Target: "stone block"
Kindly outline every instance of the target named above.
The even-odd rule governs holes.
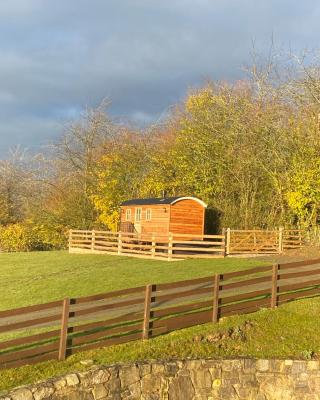
[[[307,369],[308,371],[312,371],[319,370],[319,361],[312,360],[307,362]]]
[[[262,360],[257,360],[256,365],[257,372],[258,371],[265,372],[269,370],[269,360],[261,359]]]
[[[78,377],[77,374],[71,374],[66,376],[66,380],[67,386],[74,386],[79,384],[80,382]]]
[[[33,394],[34,400],[39,400],[48,399],[54,392],[54,388],[49,386],[42,386],[44,387],[39,387]]]
[[[126,366],[122,369],[119,371],[119,375],[122,387],[127,387],[132,384],[139,381],[140,379],[139,368],[135,365],[131,366]]]
[[[110,376],[110,372],[106,369],[100,369],[102,370],[93,371],[92,374],[92,383],[95,384],[101,384],[105,383],[109,380]]]
[[[30,390],[26,388],[22,388],[17,390],[12,393],[10,393],[12,400],[33,400],[33,396],[31,390]]]
[[[302,361],[296,361],[296,359],[293,363],[292,368],[291,370],[292,374],[299,374],[306,371],[306,362]]]
[[[178,376],[174,378],[173,378],[169,386],[169,399],[172,400],[193,400],[195,393],[194,387],[193,387],[191,379],[189,376]]]
[[[107,395],[108,395],[108,391],[104,386],[103,384],[98,384],[97,386],[96,384],[93,390],[93,395],[95,400],[101,400],[106,399]]]
[[[212,377],[208,370],[202,369],[191,370],[190,374],[193,384],[193,386],[198,389],[197,390],[205,388],[211,388],[212,384]]]

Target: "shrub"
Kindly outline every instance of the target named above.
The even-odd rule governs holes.
[[[5,252],[22,252],[38,250],[48,250],[66,248],[66,237],[63,232],[55,231],[48,231],[44,226],[25,223],[26,224],[19,224],[18,223],[0,227],[0,251]]]

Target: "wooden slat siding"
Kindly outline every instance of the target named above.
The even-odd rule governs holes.
[[[141,223],[141,234],[152,234],[152,232],[162,233],[166,235],[168,234],[169,230],[170,205],[166,204],[156,204],[154,205],[137,205],[123,206],[122,209],[124,211],[123,215],[121,212],[121,222],[124,222],[125,214],[127,209],[131,209],[131,218],[130,222],[134,223],[135,215],[135,208],[142,208]],[[152,217],[150,221],[146,221],[146,209],[151,208]]]
[[[122,289],[115,291],[105,293],[101,293],[94,295],[76,298],[77,299],[72,299],[72,304],[80,304],[89,302],[94,301],[117,297],[120,296],[124,296],[130,294],[138,293],[142,293],[145,287],[144,286],[140,286],[134,288]]]
[[[15,316],[17,315],[24,314],[32,313],[36,311],[40,311],[59,307],[61,306],[61,300],[47,303],[28,306],[9,310],[1,311],[0,312],[0,318]]]
[[[220,280],[220,276],[219,274],[215,274],[214,278],[213,289],[213,303],[212,308],[213,306],[212,315],[212,322],[215,323],[218,321],[219,317],[219,296]]]
[[[152,295],[152,287],[154,287],[150,284],[146,286],[145,291],[144,310],[144,314],[142,332],[142,339],[145,340],[149,338],[149,330],[150,314]]]
[[[61,362],[61,360],[65,360],[66,356],[66,352],[68,333],[69,312],[70,308],[70,299],[66,297],[63,301],[62,307],[61,326],[60,336],[59,347],[59,353],[58,358]]]
[[[267,265],[269,266],[265,266],[257,267],[240,271],[230,272],[229,272],[222,274],[222,280],[225,281],[225,280],[237,277],[241,277],[251,275],[256,273],[271,272],[272,268],[272,265]]]
[[[253,299],[257,297],[263,296],[270,295],[270,291],[269,289],[266,289],[262,290],[258,290],[239,294],[220,298],[220,305],[223,305],[236,302],[247,299]]]
[[[72,316],[69,317],[71,318],[75,318],[80,316],[87,315],[101,311],[119,309],[133,305],[143,305],[143,298],[139,298],[137,299],[129,300],[116,303],[107,304],[96,306],[91,307],[86,309],[76,310],[78,311],[72,311]]]
[[[271,308],[275,308],[277,305],[278,284],[278,276],[279,264],[274,264],[272,267],[272,271],[271,290],[271,300],[270,306]]]
[[[297,291],[289,293],[285,293],[279,294],[279,298],[278,300],[279,304],[282,304],[291,300],[297,299],[298,298],[302,298],[320,294],[320,289],[318,288],[311,288],[313,289],[309,289],[301,291]]]
[[[270,276],[262,276],[264,277],[259,277],[241,281],[237,282],[229,283],[223,283],[222,281],[221,285],[224,290],[229,289],[243,287],[245,287],[257,284],[257,283],[270,282]]]
[[[19,360],[17,361],[9,362],[2,364],[0,364],[0,370],[6,369],[17,368],[26,365],[31,365],[50,360],[56,360],[58,356],[58,351],[54,351],[56,352],[51,352],[43,355],[37,356],[31,358]]]
[[[71,339],[72,345],[73,346],[77,346],[82,344],[86,344],[94,341],[96,342],[108,337],[120,334],[126,334],[138,331],[142,333],[142,327],[140,322],[139,324],[131,325],[120,326],[113,328],[109,328],[111,329],[106,328],[97,332],[84,334],[80,336],[75,337]]]
[[[203,213],[204,207],[196,201],[191,199],[185,199],[177,202],[170,207],[170,222],[169,231],[176,234],[182,233],[199,234],[204,234],[204,224]],[[187,223],[190,226],[186,226]]]
[[[132,323],[143,320],[143,313],[141,312],[139,313],[133,313],[121,315],[117,317],[100,321],[97,321],[85,324],[70,326],[69,325],[68,332],[69,333],[73,333],[89,331],[97,328],[104,327],[109,327],[109,328],[116,324],[118,325],[124,322],[132,322]]]
[[[77,347],[72,347],[67,349],[69,354],[74,354],[78,352],[81,352],[98,348],[106,347],[119,344],[122,344],[141,339],[141,333],[137,333],[129,335],[115,338],[102,340],[98,342],[89,344],[87,344]]]
[[[190,314],[163,319],[152,322],[150,328],[151,330],[155,328],[165,328],[168,332],[172,330],[179,329],[196,325],[198,325],[212,321],[212,310],[206,310],[204,311],[194,312]]]
[[[312,265],[316,264],[320,264],[320,260],[319,258],[317,259],[307,260],[303,261],[293,262],[291,263],[281,264],[280,268],[280,272],[283,270],[299,267]]]
[[[313,286],[319,286],[320,284],[320,278],[318,279],[305,282],[301,282],[296,284],[292,284],[284,285],[279,286],[279,293],[283,293],[284,292],[293,290],[297,289],[301,289]]]
[[[209,300],[208,301],[204,301],[195,303],[191,303],[184,305],[170,307],[158,309],[152,309],[151,314],[151,318],[159,318],[169,316],[173,314],[177,314],[185,312],[189,312],[194,311],[198,309],[211,307],[212,309],[212,302],[213,301]]]
[[[181,292],[166,294],[168,295],[160,295],[154,294],[152,300],[154,302],[159,302],[167,300],[172,300],[177,298],[180,299],[191,296],[200,295],[212,294],[213,287],[211,285],[210,287],[200,288],[193,289]]]
[[[43,354],[48,353],[52,351],[56,351],[58,348],[59,344],[58,340],[52,343],[43,345],[29,349],[26,350],[12,351],[4,354],[0,354],[0,364],[6,363],[11,361],[15,361],[29,358],[30,357]],[[27,364],[27,359],[26,362]]]
[[[61,317],[61,314],[57,314],[52,316],[44,317],[13,323],[8,324],[0,326],[0,333],[2,333],[16,330],[24,328],[33,328],[46,323],[50,322],[59,321]]]
[[[2,342],[0,342],[0,350],[8,349],[12,347],[16,347],[18,346],[30,344],[43,341],[47,339],[55,338],[59,338],[58,337],[60,333],[60,330],[53,330],[55,331],[46,332],[29,336],[21,337],[16,339],[12,339]]]

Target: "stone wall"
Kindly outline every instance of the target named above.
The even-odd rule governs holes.
[[[189,360],[165,362],[136,363],[129,365],[114,365],[106,367],[93,367],[85,373],[74,373],[42,383],[26,387],[16,389],[4,396],[0,396],[0,400],[40,400],[44,399],[53,400],[118,400],[122,399],[131,400],[139,399],[148,400],[212,400],[216,399],[231,400],[235,399],[252,400],[285,400],[289,399],[300,400],[313,400],[320,399],[320,370],[318,361],[266,360],[239,359],[234,360]]]

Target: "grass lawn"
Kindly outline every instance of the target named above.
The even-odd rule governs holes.
[[[224,318],[216,324],[207,324],[178,331],[146,341],[140,341],[76,354],[63,362],[52,361],[32,366],[27,366],[17,369],[1,371],[0,376],[0,390],[4,390],[20,385],[33,382],[73,371],[80,371],[86,369],[79,361],[91,359],[97,364],[107,364],[119,362],[153,359],[162,359],[193,357],[213,357],[218,358],[243,356],[247,357],[280,358],[303,358],[320,357],[320,321],[319,317],[320,309],[320,298],[300,300],[290,303],[273,310],[267,309],[251,314]],[[204,268],[205,273],[209,271]]]
[[[215,273],[239,270],[265,264],[265,262],[257,259],[231,258],[206,260],[205,259],[177,261],[171,262],[105,255],[83,254],[70,254],[65,251],[53,251],[51,252],[12,253],[0,253],[1,278],[0,309],[3,310],[61,299],[65,297],[77,297],[131,287],[139,286],[144,284],[169,282],[186,279],[207,276]]]

